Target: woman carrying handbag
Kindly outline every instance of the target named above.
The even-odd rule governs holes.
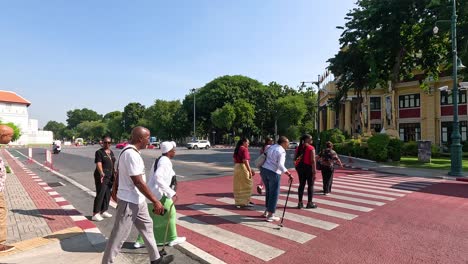
[[[341,168],[343,165],[337,154],[333,149],[333,144],[329,140],[326,144],[326,149],[322,150],[319,155],[319,159],[321,166],[322,175],[323,183],[323,191],[324,195],[328,195],[331,191],[332,184],[333,180],[334,168],[334,163],[338,163]]]

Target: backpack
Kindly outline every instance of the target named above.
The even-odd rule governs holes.
[[[320,162],[322,166],[331,167],[333,166],[333,157],[332,153],[330,149],[324,149],[326,150],[322,150],[322,151],[319,156],[320,156]]]
[[[177,180],[176,175],[173,175],[171,180],[170,187],[171,188],[175,191],[176,191],[177,187]],[[159,162],[162,156],[161,156],[157,158],[154,163],[153,172],[154,173],[156,172],[158,165]]]

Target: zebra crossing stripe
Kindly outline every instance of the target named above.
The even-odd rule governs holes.
[[[363,199],[346,196],[339,195],[330,193],[329,196],[330,197],[336,199],[342,200],[355,202],[373,205],[380,206],[386,205],[384,204],[386,203],[376,201]],[[321,189],[315,186],[314,185],[314,190],[321,190]],[[313,192],[316,193],[316,191]]]
[[[354,179],[345,179],[341,178],[340,177],[339,182],[359,183],[365,185],[373,186],[386,187],[392,189],[399,189],[406,190],[417,191],[425,187],[420,186],[416,186],[403,183],[393,183],[389,184],[385,183],[380,183],[363,181],[358,179],[352,180]]]
[[[334,217],[346,220],[351,220],[357,217],[358,215],[347,213],[342,212],[330,209],[320,208],[316,208],[310,212]],[[280,199],[276,202],[280,205],[285,205],[285,201]],[[260,200],[265,201],[265,197],[261,197],[255,196],[256,197],[252,197],[252,198]],[[286,196],[285,194],[279,194],[279,196],[283,197],[287,197]],[[284,187],[287,188],[289,187]]]
[[[334,180],[334,183],[345,184],[350,186],[354,186],[370,188],[378,190],[392,191],[395,192],[404,193],[408,194],[409,193],[413,193],[411,192],[413,191],[396,189],[388,187],[380,187],[372,185],[368,185],[356,183],[343,181],[339,179]],[[418,190],[420,189],[415,189]]]
[[[237,214],[230,211],[218,208],[213,207],[203,204],[195,204],[187,207],[202,212],[209,215],[213,215],[224,219],[234,223],[241,224],[248,227],[262,231],[267,233],[294,241],[303,244],[312,239],[316,237],[316,236],[289,228],[285,227],[281,227],[281,231],[274,229],[272,224],[265,221],[261,221],[257,218],[250,217]]]
[[[349,209],[364,212],[369,212],[373,210],[373,208],[366,207],[349,204],[338,202],[328,200],[324,200],[319,198],[314,197],[313,200],[313,201],[332,206]],[[291,188],[291,191],[297,192],[299,190],[296,188]],[[282,186],[281,189],[288,189],[288,187]],[[286,196],[286,194],[280,194],[280,196]]]
[[[395,180],[390,181],[376,178],[372,178],[359,176],[351,175],[353,176],[345,177],[341,177],[339,178],[350,180],[356,180],[362,182],[382,183],[385,184],[403,184],[414,187],[419,187],[421,188],[429,186],[434,184],[434,182],[414,182],[410,181],[406,178]]]
[[[384,196],[358,192],[346,190],[342,190],[333,185],[333,192],[336,193],[340,193],[358,196],[369,198],[379,199],[383,200],[392,201],[396,200],[396,198],[388,197]],[[298,186],[298,184],[294,184],[292,185]],[[321,189],[318,187],[316,187],[316,189]],[[314,183],[317,185],[318,183],[319,182]]]
[[[217,264],[227,264],[227,263],[217,258],[205,251],[199,248],[188,242],[184,242],[184,243],[177,245],[177,247],[179,250],[188,252],[196,256],[204,261],[204,263]]]
[[[338,224],[334,223],[313,218],[287,212],[289,213],[285,214],[284,219],[287,219],[296,222],[326,230],[331,230],[339,226]],[[228,204],[234,204],[234,199],[225,197],[223,198],[217,199],[217,201],[222,202]],[[260,213],[260,214],[264,212],[265,207],[256,205],[252,207],[248,208],[248,209],[256,211]],[[265,199],[264,195],[260,197],[251,197],[253,198],[265,201]],[[284,204],[284,201],[280,200],[278,200],[278,204]]]
[[[353,210],[364,212],[369,212],[373,210],[372,208],[371,208],[360,206],[353,205],[344,203],[325,200],[318,198],[313,198],[313,201],[319,203],[328,205],[343,208]],[[284,194],[280,194],[280,196],[282,196],[284,197],[288,195]]]
[[[355,187],[347,185],[341,184],[333,184],[333,187],[337,187],[341,188],[354,190],[367,192],[381,194],[393,196],[401,197],[405,196],[405,194],[390,192],[378,190],[375,190],[367,188],[363,188]],[[322,183],[318,182],[314,183],[318,185],[323,185]]]
[[[417,177],[399,176],[394,176],[390,177],[386,176],[382,176],[375,174],[355,174],[362,177],[373,178],[386,180],[401,181],[401,179],[408,179],[426,182],[440,182],[443,180],[427,178],[421,177]]]
[[[350,185],[351,186],[366,187],[378,190],[390,191],[395,192],[407,193],[411,193],[420,189],[421,188],[408,188],[412,190],[403,190],[397,189],[390,187],[383,187],[375,186],[374,184],[370,185],[365,183],[356,183],[351,180],[343,180],[339,178],[337,179],[333,179],[333,182]],[[396,183],[394,184],[398,184],[400,183]],[[403,189],[403,188],[404,187],[400,188]]]
[[[177,213],[177,217],[178,219],[177,224],[192,231],[208,237],[219,242],[230,246],[236,249],[258,258],[264,261],[269,261],[285,253],[285,251],[262,243],[216,226],[205,223],[194,218]]]

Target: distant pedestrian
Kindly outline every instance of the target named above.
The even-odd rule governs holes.
[[[264,154],[271,145],[273,145],[274,140],[270,137],[266,137],[265,140],[264,144],[260,150],[260,155]],[[261,195],[263,191],[264,187],[264,184],[262,179],[260,176],[259,181],[259,183],[256,188],[257,189],[257,193]]]
[[[343,165],[337,154],[333,149],[333,144],[329,140],[326,144],[326,149],[322,150],[319,155],[319,161],[322,167],[323,191],[324,195],[328,195],[331,192],[332,182],[333,184],[334,165],[337,162],[341,168]]]
[[[113,152],[110,148],[112,140],[109,136],[104,136],[102,139],[102,148],[101,148],[95,152],[95,160],[96,168],[94,172],[94,178],[96,189],[96,196],[94,200],[93,213],[92,220],[97,221],[101,221],[105,218],[109,218],[113,216],[107,212],[109,205],[114,177],[115,170],[114,165],[116,160]]]
[[[266,197],[265,202],[266,209],[263,215],[268,222],[277,221],[281,219],[274,215],[276,208],[280,191],[280,178],[281,174],[285,173],[289,177],[289,181],[292,182],[293,178],[291,174],[285,166],[286,154],[286,150],[289,145],[289,141],[286,137],[282,136],[278,139],[277,144],[273,145],[269,148],[265,163],[262,165],[260,173],[262,178],[265,185],[265,193]]]
[[[312,135],[306,134],[301,137],[299,146],[296,148],[295,155],[295,165],[299,178],[298,199],[299,201],[297,207],[299,209],[303,208],[303,195],[306,183],[307,183],[308,189],[307,187],[308,200],[306,208],[317,208],[317,205],[312,201],[313,197],[313,188],[316,177],[315,154],[315,149],[312,144]]]
[[[253,203],[250,200],[252,192],[252,178],[255,173],[251,168],[249,163],[250,161],[250,154],[248,149],[249,143],[249,139],[244,138],[239,140],[234,151],[233,157],[235,165],[234,170],[233,186],[233,190],[235,202],[236,207],[240,208],[245,207],[252,207]]]
[[[156,159],[153,169],[152,175],[148,180],[147,184],[152,193],[157,197],[164,206],[166,213],[164,216],[154,214],[152,205],[148,203],[148,210],[150,215],[153,220],[153,228],[155,240],[157,241],[157,245],[162,245],[167,241],[170,247],[185,242],[186,238],[177,236],[175,203],[178,199],[177,192],[170,187],[172,179],[175,175],[171,160],[176,154],[176,143],[173,141],[166,141],[161,143],[162,156]],[[142,236],[139,235],[134,245],[135,248],[140,248],[144,243]]]
[[[7,213],[8,215],[7,204],[5,198],[5,187],[6,179],[7,175],[5,166],[2,158],[0,155],[0,253],[11,251],[15,249],[15,246],[5,245],[7,238]],[[14,134],[14,130],[9,126],[0,124],[0,144],[8,144],[12,139]]]
[[[118,201],[115,223],[105,249],[102,261],[102,264],[113,263],[121,248],[124,242],[127,239],[133,224],[142,236],[148,251],[151,263],[154,264],[169,263],[173,261],[173,256],[160,257],[153,233],[153,223],[151,218],[148,213],[147,203],[145,198],[149,199],[153,204],[155,214],[161,215],[165,210],[159,201],[152,193],[146,184],[145,168],[143,160],[140,153],[140,149],[145,149],[149,144],[150,131],[146,128],[142,127],[134,127],[131,133],[131,137],[130,144],[123,149],[117,161],[118,171],[118,175],[113,187],[112,198]]]

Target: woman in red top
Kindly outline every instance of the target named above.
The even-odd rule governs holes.
[[[313,187],[316,175],[315,160],[315,150],[312,144],[312,138],[310,134],[306,134],[301,137],[299,146],[296,149],[295,153],[295,157],[296,171],[298,172],[300,184],[298,190],[298,200],[299,200],[297,208],[300,209],[304,207],[302,202],[306,181],[308,186],[307,190],[308,196],[308,200],[306,208],[317,208],[316,204],[312,202],[313,192]]]
[[[248,149],[249,143],[249,139],[244,138],[239,140],[234,151],[233,157],[235,165],[234,169],[233,188],[234,197],[235,201],[235,205],[239,208],[244,207],[251,207],[254,205],[250,201],[251,194],[252,190],[252,177],[254,176],[254,172],[251,168],[249,163],[250,159],[250,155]]]

